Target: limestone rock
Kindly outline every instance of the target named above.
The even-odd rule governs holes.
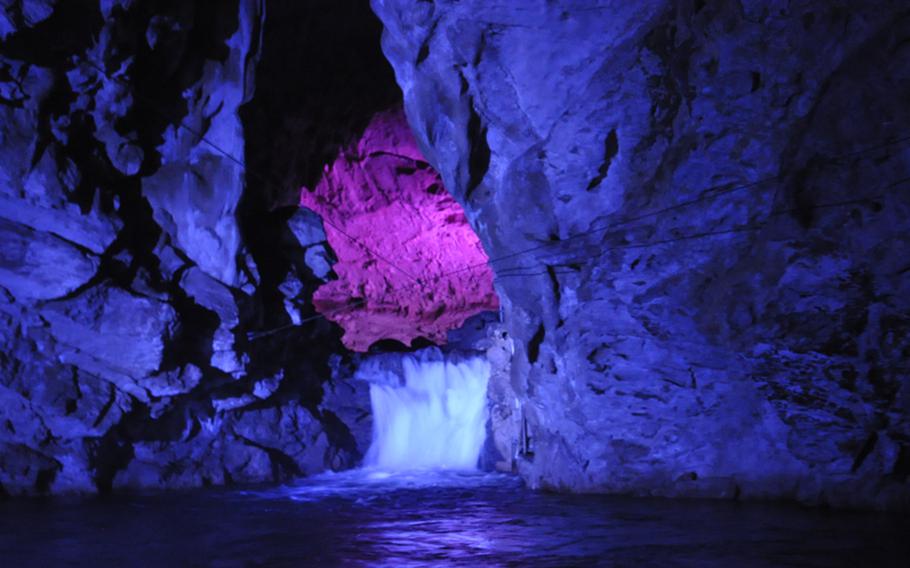
[[[84,252],[66,241],[54,235],[34,230],[20,224],[0,218],[0,237],[4,244],[0,253],[0,285],[10,291],[15,297],[24,301],[33,300],[45,300],[64,296],[88,282],[95,274],[98,268],[97,258]]]
[[[356,145],[340,153],[313,190],[302,189],[301,204],[324,217],[329,242],[339,261],[332,267],[339,277],[316,290],[313,301],[320,312],[345,328],[344,344],[355,351],[366,351],[371,344],[382,339],[393,339],[408,345],[418,336],[444,344],[446,331],[460,326],[473,314],[498,307],[485,254],[459,206],[444,190],[438,175],[426,164],[398,109],[376,115]]]
[[[278,236],[258,248],[242,240],[241,219],[265,188],[253,187],[242,165],[248,144],[239,112],[256,87],[254,72],[262,47],[265,4],[257,1],[163,3],[152,0],[93,0],[83,1],[19,0],[0,3],[0,212],[0,344],[0,495],[100,491],[117,488],[180,487],[272,480],[355,462],[344,438],[346,426],[328,413],[300,409],[317,407],[322,393],[319,368],[338,336],[327,324],[247,342],[247,332],[273,317],[271,300],[287,266],[301,260],[294,309],[312,311],[309,295],[315,278],[329,277],[331,255],[320,232],[292,256]],[[264,421],[263,431],[244,430],[255,442],[234,436],[233,426],[247,410]],[[379,30],[374,16],[362,5],[357,16]],[[376,45],[372,59],[382,60]]]
[[[135,296],[118,288],[101,286],[92,289],[74,298],[47,304],[41,311],[41,315],[48,323],[51,332],[60,346],[60,358],[95,373],[101,367],[138,381],[161,367],[166,343],[173,332],[176,314],[171,306],[156,300]]]
[[[508,331],[515,344],[511,384],[520,401],[520,471],[532,486],[579,491],[696,496],[790,498],[843,506],[904,507],[908,490],[906,469],[896,457],[910,441],[910,416],[899,394],[907,390],[910,335],[906,250],[909,245],[906,130],[910,127],[910,51],[900,48],[910,35],[902,2],[880,0],[843,11],[821,0],[779,6],[766,3],[572,2],[442,1],[417,5],[402,0],[374,0],[371,4],[386,26],[384,48],[404,93],[406,114],[427,157],[462,206],[491,258]]]
[[[239,310],[236,302],[230,290],[223,284],[196,267],[191,267],[185,271],[180,281],[181,286],[192,300],[201,306],[216,314],[218,318],[218,327],[214,332],[211,363],[214,367],[231,374],[240,374],[243,370],[242,362],[234,349],[234,330],[239,323]]]

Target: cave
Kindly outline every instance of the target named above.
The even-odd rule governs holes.
[[[910,165],[910,11],[903,1],[566,0],[2,0],[0,8],[0,553],[4,565],[607,565],[905,565],[910,551]]]

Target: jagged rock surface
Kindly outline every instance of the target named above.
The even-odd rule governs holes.
[[[254,217],[261,203],[246,191],[244,120],[240,108],[254,95],[256,63],[263,57],[263,3],[249,0],[223,2],[136,0],[0,1],[0,323],[0,496],[11,494],[180,486],[273,480],[356,463],[361,453],[346,426],[329,408],[338,406],[330,396],[322,407],[323,383],[330,378],[329,355],[341,348],[337,331],[324,321],[297,328],[286,311],[313,313],[310,294],[329,274],[331,257],[319,219],[281,214],[269,220],[269,241],[251,246],[238,219]],[[376,29],[374,55],[380,59],[376,18],[364,7],[358,16]],[[328,382],[331,393],[345,385]]]
[[[345,328],[344,344],[354,351],[365,351],[376,342],[390,338],[409,346],[417,337],[443,345],[447,331],[458,328],[475,313],[499,308],[486,255],[458,203],[443,189],[439,175],[424,161],[400,108],[377,114],[354,145],[344,148],[313,189],[303,188],[300,203],[325,219],[329,242],[339,261],[332,267],[338,278],[317,289],[312,299],[318,311]]]
[[[522,408],[519,470],[535,487],[642,494],[795,499],[841,506],[910,507],[910,321],[908,143],[910,120],[910,15],[904,2],[801,2],[435,1],[373,0],[372,6],[385,24],[384,48],[404,93],[406,113],[426,155],[464,208],[492,260],[507,325],[515,345],[511,387]]]

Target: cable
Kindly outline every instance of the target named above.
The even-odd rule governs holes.
[[[764,220],[754,224],[713,231],[709,231],[643,243],[627,243],[613,246],[612,249],[644,248],[698,239],[725,235],[751,233],[765,228],[773,217],[796,212],[795,208],[777,209],[770,212]],[[540,266],[530,266],[510,267],[502,270],[511,271],[504,274],[500,271],[494,275],[494,280],[499,281],[519,277],[524,278],[536,276],[551,275],[577,274],[579,270],[547,270],[532,272]],[[328,319],[366,304],[366,300],[362,299],[352,303],[338,310],[330,311],[303,319],[297,324],[290,324],[268,331],[248,334],[253,339],[271,335],[280,331],[323,318]],[[813,210],[832,208],[871,202],[888,197],[887,193],[880,193],[870,197],[819,204],[812,207]],[[910,182],[910,176],[890,183],[882,187],[879,191],[884,191]],[[408,285],[398,290],[399,293],[409,289],[413,285]]]
[[[385,262],[409,278],[416,283],[420,283],[419,279],[413,275],[401,268],[390,260],[369,248],[357,239],[339,227],[332,221],[328,220],[327,216],[320,216],[322,221],[333,228],[348,239],[361,246],[370,255]]]
[[[246,333],[248,341],[253,341],[270,336],[282,331],[296,327],[300,327],[308,323],[321,319],[326,319],[330,321],[326,315],[330,314],[334,316],[358,307],[366,303],[366,300],[358,300],[342,309],[334,312],[325,313],[321,313],[302,319],[296,323],[292,322],[288,324],[267,330],[250,332]]]
[[[725,189],[723,185],[714,186],[701,191],[701,196],[672,205],[665,208],[615,222],[609,225],[593,228],[556,241],[548,242],[497,257],[490,258],[487,262],[470,265],[439,275],[438,278],[492,264],[515,257],[553,246],[561,245],[569,241],[603,232],[635,222],[676,210],[724,195],[761,186],[767,183],[785,178],[784,173],[760,179],[746,184]],[[889,140],[884,143],[824,159],[822,164],[832,164],[846,158],[910,141],[910,136]]]
[[[751,232],[764,228],[772,218],[786,214],[790,214],[800,211],[796,208],[771,210],[763,221],[731,228],[685,235],[642,243],[625,243],[611,246],[610,250],[645,248],[684,241],[729,234]],[[879,193],[868,197],[820,204],[812,206],[811,210],[826,209],[868,203],[888,197],[887,193]],[[910,182],[910,176],[890,183],[880,188],[879,191],[884,191]],[[526,270],[536,268],[538,266],[517,266],[501,269],[506,272],[505,276],[517,275],[512,271]],[[542,262],[548,266],[558,265],[559,264]],[[574,271],[563,271],[562,274],[574,273]]]
[[[626,243],[619,245],[613,245],[610,249],[643,248],[684,241],[730,234],[753,232],[765,227],[770,218],[797,211],[791,208],[771,211],[763,222],[756,224],[715,231],[710,231],[644,243]],[[549,275],[549,271],[530,272],[539,268],[539,264],[534,266],[509,267],[496,271],[493,278],[498,281],[510,278]],[[663,209],[651,212],[610,225],[607,229],[616,227],[678,209],[704,200],[704,196],[683,202]],[[718,186],[706,189],[701,193],[712,192],[716,195],[722,195],[750,188],[783,177],[779,175],[721,191]],[[868,202],[886,197],[885,193],[865,198],[817,205],[811,209],[822,209]],[[367,300],[361,300],[338,311],[331,311],[305,320],[301,323],[321,317],[330,318],[365,304]],[[570,238],[556,243],[550,243],[496,258],[495,261],[511,258],[555,244],[561,244]],[[489,265],[479,263],[437,275],[435,280],[479,267]],[[910,141],[910,136],[868,149],[873,150],[903,142]],[[910,181],[910,176],[886,185],[881,190],[886,190]],[[587,235],[602,232],[604,228],[597,228],[582,233],[576,236]],[[572,271],[553,271],[557,275],[577,273]],[[399,294],[413,287],[409,285],[395,291]],[[861,152],[850,152],[851,157]],[[830,160],[841,159],[835,157]]]
[[[786,214],[795,213],[796,208],[772,210],[763,221],[750,225],[745,225],[728,229],[709,231],[643,243],[624,243],[620,245],[613,245],[611,249],[645,248],[655,246],[724,235],[754,232],[766,227],[771,218]],[[494,273],[494,279],[498,281],[518,277],[530,277],[554,274],[558,275],[571,274],[576,274],[578,270],[543,271],[531,272],[540,267],[539,264],[532,266],[509,267]],[[301,320],[300,325],[322,318],[328,319],[361,306],[367,303],[367,299],[362,299],[336,310],[332,310]],[[822,204],[813,206],[812,210],[831,208],[870,202],[887,197],[886,193],[880,193],[869,197]],[[884,191],[906,183],[910,182],[910,176],[890,183],[882,187],[879,191]],[[280,328],[258,333],[256,338],[272,334],[295,326],[293,323]],[[397,290],[397,295],[412,288],[414,284],[409,284]]]
[[[660,209],[587,230],[556,241],[543,243],[497,257],[488,258],[485,262],[473,264],[433,276],[429,281],[437,281],[464,272],[488,266],[533,252],[614,229],[632,223],[674,211],[736,192],[754,188],[785,178],[782,173],[730,188],[719,185],[701,190],[700,196]],[[210,140],[201,132],[178,120],[177,126],[186,130],[220,154],[241,167],[244,171],[267,185],[275,185],[273,181],[248,167],[245,162]],[[424,285],[428,282],[416,277],[339,227],[322,215],[323,221],[367,252],[371,256],[386,263],[412,280],[414,284],[398,289],[398,293],[406,291],[414,285]],[[300,322],[261,332],[251,332],[247,335],[251,340],[263,337],[322,318],[328,318],[364,305],[368,300],[361,299],[340,309],[304,318]],[[619,245],[612,248],[645,247],[724,234],[754,230],[767,223],[767,219],[756,227],[744,227],[684,236],[657,242]],[[908,136],[824,159],[823,164],[832,164],[836,161],[910,141]],[[514,273],[514,271],[532,269],[537,267],[508,267],[503,269],[507,274],[493,275],[496,279],[552,274],[548,271],[531,273]],[[131,95],[151,107],[153,111],[171,123],[173,119],[158,109],[156,102],[131,89]],[[132,86],[123,77],[110,75],[103,67],[88,59],[80,60],[100,72],[104,77]],[[813,208],[840,206],[844,204],[829,204]],[[910,178],[893,183],[889,187],[897,186]],[[852,204],[864,200],[851,200]],[[573,273],[561,271],[555,274]],[[769,218],[777,213],[771,212]]]

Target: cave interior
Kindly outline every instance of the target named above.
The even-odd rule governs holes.
[[[0,22],[0,510],[44,499],[159,495],[162,504],[186,491],[285,486],[345,473],[371,489],[372,478],[423,471],[454,501],[451,471],[500,480],[493,499],[529,490],[527,501],[546,508],[548,494],[585,520],[597,515],[572,494],[676,499],[656,506],[679,518],[740,519],[722,503],[797,502],[793,532],[816,530],[816,508],[861,511],[871,536],[844,519],[854,555],[825,557],[832,563],[865,557],[874,545],[884,565],[896,557],[910,502],[910,12],[901,0],[840,1],[554,0],[1,0]],[[600,552],[585,556],[528,557],[544,563],[631,559]],[[477,540],[485,537],[453,522],[439,530]],[[316,555],[313,562],[333,564],[346,557]]]

